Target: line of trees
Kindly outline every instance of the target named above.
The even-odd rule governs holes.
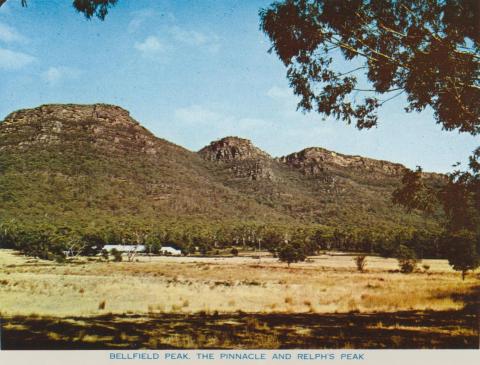
[[[480,262],[480,237],[467,230],[450,233],[409,229],[390,231],[359,229],[338,229],[322,226],[300,226],[268,225],[251,223],[210,226],[203,224],[189,226],[185,225],[168,225],[144,227],[124,224],[113,224],[102,228],[90,229],[74,229],[45,225],[28,225],[12,221],[0,222],[0,248],[10,248],[18,250],[27,255],[44,259],[61,261],[67,257],[99,255],[106,244],[121,245],[144,245],[148,254],[159,254],[162,246],[170,246],[180,250],[186,255],[197,253],[203,255],[211,254],[218,250],[232,247],[247,250],[268,250],[275,256],[288,263],[301,261],[307,257],[326,251],[341,251],[365,254],[375,254],[385,257],[413,257],[418,260],[426,258],[447,258],[454,269],[465,273],[478,267]]]

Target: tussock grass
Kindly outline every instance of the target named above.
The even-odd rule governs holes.
[[[392,271],[397,268],[396,260],[368,257],[368,269],[362,273],[358,272],[351,256],[324,256],[313,258],[310,263],[291,264],[290,268],[272,258],[262,258],[262,264],[251,265],[253,259],[243,257],[221,258],[164,257],[149,259],[140,257],[140,262],[109,263],[85,260],[82,265],[71,265],[27,259],[9,250],[0,250],[0,307],[3,315],[51,315],[63,317],[73,315],[86,316],[103,314],[107,311],[114,314],[133,313],[137,314],[158,313],[232,313],[236,312],[253,313],[304,313],[393,312],[407,310],[457,310],[463,307],[462,295],[467,294],[478,282],[477,274],[469,274],[464,282],[458,273],[452,271],[445,260],[424,260],[424,264],[429,266],[428,272],[417,272],[407,275]]]

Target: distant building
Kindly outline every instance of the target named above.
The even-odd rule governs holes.
[[[167,255],[178,256],[182,255],[182,251],[169,246],[165,246],[160,249],[160,253]]]
[[[106,245],[102,248],[109,252],[115,249],[120,252],[145,252],[146,248],[144,245]]]
[[[133,252],[142,253],[147,253],[147,249],[145,245],[106,245],[102,248],[110,252],[114,249],[120,252],[127,253]],[[182,256],[182,251],[169,246],[163,246],[159,251],[159,253],[165,255],[178,256]]]

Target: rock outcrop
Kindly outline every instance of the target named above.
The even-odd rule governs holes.
[[[85,142],[90,143],[96,147],[100,147],[113,153],[118,152],[128,153],[129,150],[141,151],[150,155],[156,155],[162,149],[158,139],[131,117],[129,112],[120,107],[106,104],[81,105],[69,104],[50,104],[31,109],[20,110],[8,115],[0,126],[1,132],[11,137],[0,140],[0,151],[10,148],[23,149],[31,147],[58,144]]]
[[[343,170],[351,172],[360,172],[370,176],[375,175],[380,175],[394,177],[400,177],[405,169],[403,165],[385,161],[372,159],[359,156],[353,156],[345,155],[317,147],[313,147],[279,158],[279,161],[298,170],[303,174],[309,176],[322,176],[339,170]]]
[[[251,180],[259,180],[263,179],[274,180],[275,178],[271,165],[274,161],[267,153],[254,146],[250,140],[234,137],[226,137],[211,143],[198,152],[205,160],[225,164],[229,170],[233,172],[236,177],[243,178],[247,178]]]

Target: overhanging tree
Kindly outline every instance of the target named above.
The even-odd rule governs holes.
[[[462,280],[464,280],[466,275],[469,270],[474,270],[480,266],[480,241],[471,231],[465,230],[460,230],[445,237],[446,248],[446,252],[449,263],[453,268],[453,269],[462,272]]]
[[[403,94],[406,98],[405,112],[422,111],[429,107],[434,111],[434,117],[444,130],[478,135],[480,130],[480,4],[477,0],[287,0],[273,3],[270,7],[260,10],[261,28],[273,43],[270,50],[275,52],[287,68],[287,77],[294,93],[300,97],[298,108],[304,111],[312,111],[356,125],[360,129],[377,126],[379,109],[387,102]],[[432,190],[421,182],[421,170],[407,172],[404,178],[404,185],[396,194],[395,201],[414,209],[432,209],[435,199],[440,200],[449,219],[448,230],[453,231],[461,229],[480,230],[480,147],[470,158],[469,170],[453,172],[443,188]],[[344,64],[352,66],[345,69]]]
[[[430,106],[434,111],[436,120],[445,129],[478,134],[480,130],[480,55],[479,2],[475,0],[288,0],[274,3],[268,8],[260,11],[261,28],[268,36],[272,43],[271,51],[275,51],[287,68],[287,77],[296,95],[300,96],[299,108],[306,111],[315,111],[350,123],[355,122],[358,128],[370,128],[376,125],[378,120],[377,111],[384,103],[403,93],[407,96],[406,111],[421,111]],[[336,54],[356,66],[350,69],[339,70],[335,66]]]
[[[73,7],[79,12],[85,15],[86,19],[90,19],[95,16],[101,20],[104,20],[107,14],[109,9],[116,4],[118,0],[73,0],[72,3]],[[20,2],[23,7],[27,7],[28,3],[27,0],[20,0]],[[0,8],[4,3],[8,0],[0,0]]]

